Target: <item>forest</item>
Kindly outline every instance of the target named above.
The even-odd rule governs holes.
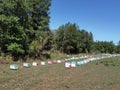
[[[87,30],[81,29],[79,27],[76,23],[66,22],[67,23],[60,26],[55,30],[51,30],[49,25],[50,19],[50,13],[51,0],[0,0],[0,56],[4,56],[8,55],[13,56],[14,60],[18,60],[20,58],[24,59],[27,57],[35,58],[39,58],[44,55],[50,56],[48,52],[46,51],[53,52],[60,51],[61,53],[70,54],[89,53],[120,53],[120,40],[116,46],[113,41],[95,41],[92,32],[88,32]]]

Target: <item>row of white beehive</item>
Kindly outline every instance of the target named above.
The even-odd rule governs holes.
[[[91,61],[98,60],[104,58],[108,58],[116,56],[120,56],[118,55],[106,55],[106,57],[102,57],[90,58],[80,61],[76,61],[68,62],[69,60],[73,60],[78,59],[73,57],[71,59],[59,60],[50,61],[44,62],[46,61],[41,61],[41,63],[39,64],[43,65],[50,64],[48,65],[52,64],[56,64],[64,62],[63,63],[65,62],[65,67],[67,68],[79,66],[87,63]],[[23,63],[23,67],[29,67],[34,66],[38,66],[38,63],[37,62],[33,62],[32,65],[29,63],[25,63],[27,62]],[[10,69],[15,70],[19,69],[19,66],[15,64],[11,64],[13,65],[10,65]],[[82,56],[81,58],[83,58]]]

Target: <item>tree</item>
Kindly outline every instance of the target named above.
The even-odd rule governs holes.
[[[115,46],[113,42],[114,41],[98,41],[94,42],[94,51],[97,51],[101,53],[111,53],[115,52]]]
[[[120,53],[120,41],[119,41],[116,47],[116,52],[119,53]]]
[[[86,52],[90,52],[92,43],[93,43],[93,38],[92,33],[88,33],[88,32],[84,30],[80,30],[78,26],[74,23],[75,24],[69,23],[66,24],[61,26],[56,31],[56,32],[54,36],[54,39],[55,45],[57,48],[57,49],[62,51],[66,53],[73,53]]]
[[[2,52],[6,53],[10,53],[16,56],[16,55],[11,53],[15,52],[18,52],[17,56],[19,56],[21,52],[21,54],[26,55],[30,53],[31,53],[30,45],[33,45],[34,48],[33,42],[40,42],[36,44],[38,45],[36,46],[42,45],[44,41],[43,38],[47,38],[46,35],[50,35],[51,34],[47,34],[50,32],[49,27],[49,8],[51,4],[51,0],[1,0],[0,3],[0,24],[1,22],[0,29],[0,47]],[[34,50],[38,49],[37,46]],[[46,45],[45,43],[44,45]],[[37,51],[36,53],[38,53]],[[20,49],[17,49],[18,48]]]

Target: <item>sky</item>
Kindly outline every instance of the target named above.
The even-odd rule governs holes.
[[[103,41],[113,41],[116,45],[120,39],[120,0],[52,0],[52,3],[50,9],[50,28],[53,30],[57,29],[60,26],[65,24],[69,22],[74,23],[76,23],[79,27],[79,29],[84,29],[89,32],[92,32],[94,37],[94,41],[98,41],[96,40]]]

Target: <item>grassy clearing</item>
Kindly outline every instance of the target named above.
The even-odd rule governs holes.
[[[39,65],[38,67],[34,67],[26,68],[22,67],[22,64],[19,63],[20,69],[18,70],[10,70],[9,67],[10,64],[0,64],[0,70],[1,68],[0,75],[0,90],[120,90],[120,59],[119,59],[120,57],[113,57],[113,58],[98,60],[100,61],[94,61],[89,63],[75,68],[67,69],[64,67],[64,63],[60,64],[51,65],[47,65],[43,66]]]
[[[51,60],[58,60],[65,59],[66,58],[66,54],[61,53],[58,51],[51,53]]]

